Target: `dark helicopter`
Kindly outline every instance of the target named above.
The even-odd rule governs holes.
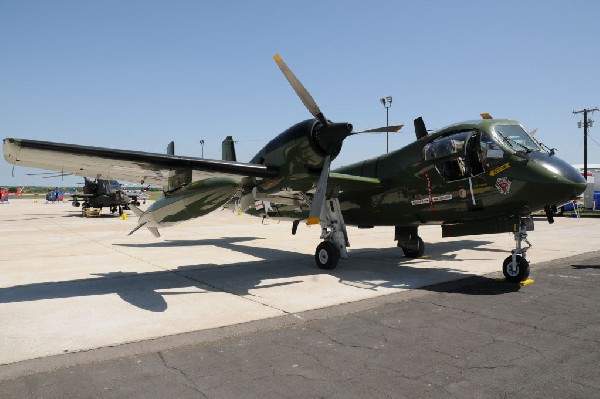
[[[124,210],[129,209],[129,204],[139,205],[138,199],[136,195],[127,195],[119,182],[115,180],[93,179],[85,178],[83,190],[83,194],[73,194],[71,200],[74,207],[82,207],[83,212],[89,208],[96,208],[101,209],[106,207],[113,213],[118,212],[121,216]]]

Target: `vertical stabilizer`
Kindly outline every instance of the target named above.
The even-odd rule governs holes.
[[[425,124],[422,118],[423,117],[419,117],[414,120],[414,122],[415,132],[417,140],[428,135]]]
[[[222,160],[227,161],[237,161],[236,156],[235,150],[234,143],[232,136],[228,136],[223,140],[222,145]]]
[[[175,147],[174,141],[172,141],[168,144],[167,149],[167,154],[170,155],[175,155]]]

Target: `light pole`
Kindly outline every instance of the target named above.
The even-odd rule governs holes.
[[[203,154],[203,150],[205,141],[202,138],[199,143],[200,143],[201,147],[201,156],[202,160],[204,158]]]
[[[389,109],[392,103],[392,99],[391,95],[386,97],[380,99],[380,101],[386,110],[386,153],[390,152],[389,151]]]

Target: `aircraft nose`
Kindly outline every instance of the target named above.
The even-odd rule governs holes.
[[[532,153],[530,159],[543,168],[548,172],[548,176],[553,180],[553,197],[557,197],[556,204],[563,203],[576,198],[584,192],[586,188],[586,181],[581,174],[579,170],[575,168],[565,161],[553,155],[538,153]]]

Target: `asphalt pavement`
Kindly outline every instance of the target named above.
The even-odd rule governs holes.
[[[5,398],[255,398],[277,397],[362,398],[368,397],[419,398],[600,398],[600,255],[599,251],[536,264],[532,272],[533,284],[521,285],[508,283],[496,272],[340,305],[245,323],[81,352],[35,359],[0,366],[0,397]]]

